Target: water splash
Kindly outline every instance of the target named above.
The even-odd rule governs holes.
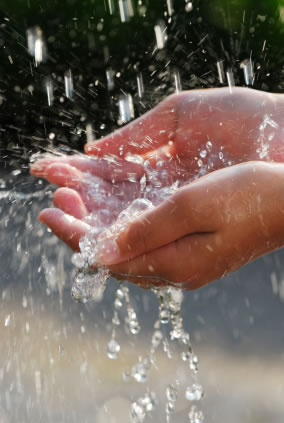
[[[43,38],[43,34],[41,29],[38,25],[34,27],[30,28],[27,31],[27,40],[28,50],[30,54],[34,57],[36,65],[40,64],[41,62],[45,62],[47,57],[47,51],[45,43]]]
[[[225,82],[225,77],[224,66],[223,61],[217,61],[217,68],[219,80],[220,84],[224,84]]]
[[[51,79],[47,79],[45,82],[45,86],[47,97],[48,106],[52,106],[54,101],[54,92],[53,83]]]
[[[124,94],[122,95],[121,95],[118,102],[119,114],[119,124],[123,124],[128,122],[134,118],[135,116],[133,100],[131,94]]]
[[[167,39],[166,27],[164,21],[159,21],[154,27],[155,34],[156,38],[156,44],[158,49],[163,49],[165,46]]]
[[[132,2],[132,0],[119,0],[119,9],[121,22],[128,22],[134,15],[134,10]]]
[[[65,93],[65,94],[67,98],[72,98],[73,94],[73,79],[71,70],[70,69],[66,71],[64,75]]]
[[[253,63],[251,59],[247,59],[242,62],[241,61],[240,67],[243,71],[244,73],[244,77],[246,85],[251,86],[255,83],[254,82],[255,77],[253,67]]]

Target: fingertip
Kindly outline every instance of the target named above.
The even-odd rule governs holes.
[[[49,225],[50,221],[50,219],[54,217],[59,218],[64,215],[63,211],[57,208],[46,208],[41,211],[38,216],[39,221],[44,224]]]
[[[54,234],[68,245],[74,250],[79,251],[79,242],[82,237],[90,230],[90,226],[86,223],[66,213],[59,209],[53,208],[43,209],[39,216],[39,220],[44,224],[48,226]]]
[[[88,143],[84,145],[84,152],[89,155],[98,155],[101,150],[101,148],[97,146],[97,141],[95,142]]]
[[[71,215],[78,219],[82,219],[87,216],[88,212],[82,199],[78,192],[70,188],[64,187],[60,187],[62,188],[57,189],[53,196],[53,200],[55,207],[60,209],[66,213]]]

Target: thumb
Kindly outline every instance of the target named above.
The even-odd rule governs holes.
[[[141,155],[153,151],[172,140],[175,134],[177,115],[177,108],[180,101],[180,97],[174,95],[169,97],[160,104],[139,118],[122,128],[97,141],[85,145],[85,153],[91,155],[100,156],[100,157],[111,154],[120,157],[125,157],[128,153]]]
[[[212,227],[208,220],[202,217],[204,207],[200,206],[201,202],[205,203],[204,196],[201,191],[195,189],[196,183],[179,190],[169,198],[156,207],[147,211],[129,223],[124,229],[120,231],[116,237],[103,239],[98,245],[98,260],[101,265],[109,265],[118,264],[132,259],[143,254],[145,254],[171,243],[189,234],[199,232],[212,232]],[[196,212],[199,209],[201,213]]]

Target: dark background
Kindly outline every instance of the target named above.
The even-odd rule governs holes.
[[[14,1],[0,0],[0,140],[2,153],[9,164],[15,159],[26,163],[32,152],[52,147],[82,149],[85,139],[86,123],[92,122],[97,139],[117,127],[118,114],[117,101],[120,94],[125,92],[133,95],[136,116],[142,114],[174,90],[173,73],[179,71],[183,89],[220,86],[216,65],[217,61],[223,61],[225,70],[229,68],[233,70],[236,85],[244,85],[243,73],[239,66],[242,60],[251,58],[254,64],[255,76],[254,88],[282,93],[284,80],[283,67],[283,24],[281,18],[281,0],[194,0],[192,12],[185,13],[185,0],[173,0],[174,12],[172,16],[167,15],[167,1],[133,0],[134,16],[126,23],[121,22],[117,0],[113,0],[115,11],[111,16],[107,1],[100,0],[92,1],[67,0],[61,1],[20,0]],[[26,30],[36,25],[42,29],[48,52],[47,61],[36,67],[33,59],[27,51]],[[166,23],[168,39],[165,48],[161,50],[155,49],[154,25],[162,20]],[[73,73],[75,95],[71,99],[66,99],[64,93],[64,72],[70,68]],[[53,81],[55,100],[52,106],[48,106],[44,83],[47,77]],[[116,73],[114,90],[108,92],[105,71],[111,67]],[[145,93],[142,99],[137,96],[136,76],[140,71],[143,76]],[[56,137],[51,141],[48,136],[52,131]]]

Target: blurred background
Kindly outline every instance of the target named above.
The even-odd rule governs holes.
[[[241,64],[248,59],[254,66],[254,88],[282,93],[284,85],[283,27],[284,3],[279,0],[262,1],[244,0],[149,1],[113,0],[80,1],[0,0],[0,296],[0,423],[66,422],[128,422],[130,403],[148,388],[163,398],[166,385],[178,377],[182,386],[190,385],[178,348],[170,361],[162,348],[158,352],[156,365],[144,385],[124,381],[121,375],[149,350],[153,325],[158,315],[158,304],[153,294],[131,286],[131,298],[142,327],[141,333],[136,337],[128,337],[120,330],[121,353],[118,360],[108,360],[105,347],[111,336],[111,322],[117,281],[111,280],[101,303],[78,304],[71,298],[70,291],[75,271],[70,263],[71,252],[37,221],[38,212],[52,202],[53,187],[40,180],[36,180],[27,173],[31,154],[47,151],[81,151],[87,137],[96,139],[147,111],[169,94],[181,89],[207,88],[227,85],[226,72],[230,72],[236,85],[248,85]],[[256,423],[282,423],[284,419],[284,277],[283,250],[262,258],[229,276],[198,291],[185,293],[183,312],[186,329],[191,333],[193,346],[200,359],[199,378],[207,394],[201,406],[207,422]],[[40,30],[45,49],[43,58],[38,64],[28,49],[28,35],[36,32]],[[180,397],[174,419],[177,423],[187,421],[188,403]],[[165,422],[163,401],[146,421]],[[129,113],[122,119],[119,103],[131,99]],[[72,92],[66,90],[65,76],[72,75]]]

